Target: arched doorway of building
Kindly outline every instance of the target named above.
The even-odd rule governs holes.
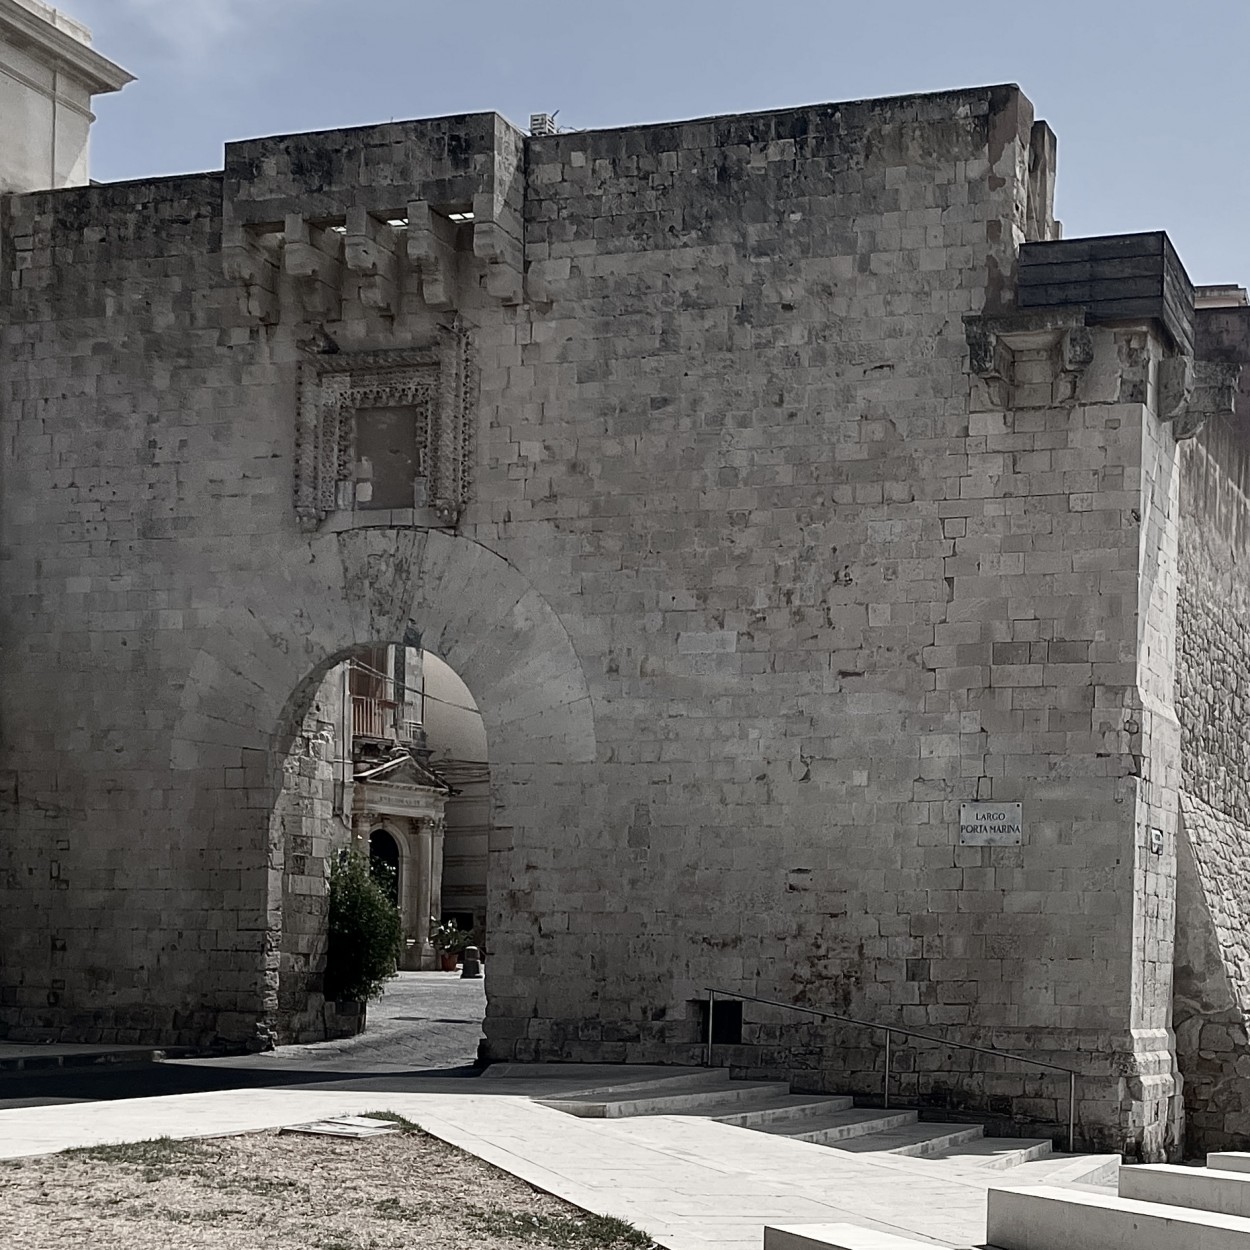
[[[369,840],[369,856],[371,873],[395,906],[399,907],[401,895],[400,849],[395,837],[384,828],[374,828]]]

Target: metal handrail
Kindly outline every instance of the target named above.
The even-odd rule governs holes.
[[[1068,1150],[1074,1153],[1075,1129],[1075,1095],[1077,1071],[1060,1065],[1029,1058],[996,1048],[979,1046],[938,1037],[897,1026],[889,1025],[791,1003],[705,986],[708,997],[708,1013],[706,1055],[706,1067],[713,1067],[713,1026],[716,996],[763,1004],[886,1032],[885,1042],[883,1086],[883,1107],[889,1109],[892,1039],[894,1034],[917,1039],[943,1046],[996,1056],[1020,1063],[1067,1074],[1069,1080]]]

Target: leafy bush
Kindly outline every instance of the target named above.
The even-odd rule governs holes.
[[[331,864],[329,880],[328,946],[325,976],[325,996],[333,1001],[365,1001],[379,996],[386,980],[396,972],[402,941],[401,914],[371,874],[369,861],[357,852],[344,852]]]

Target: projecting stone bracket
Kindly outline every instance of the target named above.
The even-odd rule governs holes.
[[[983,406],[993,408],[1045,408],[1075,403],[1079,379],[1093,359],[1093,340],[1080,308],[1021,312],[994,316],[970,315],[963,318],[969,351],[969,372],[983,384]]]
[[[486,294],[507,305],[524,299],[524,254],[519,221],[512,221],[509,208],[500,208],[498,220],[476,220],[459,226],[424,200],[407,204],[407,220],[391,222],[360,206],[349,208],[343,226],[325,226],[296,214],[287,215],[281,226],[229,228],[223,238],[223,266],[226,277],[238,284],[244,316],[256,323],[276,325],[285,312],[301,322],[330,323],[342,318],[344,299],[358,299],[363,308],[386,317],[398,317],[406,301],[418,300],[431,310],[444,311],[461,307],[466,264],[476,257]],[[475,196],[483,213],[492,211],[492,196]]]
[[[413,201],[408,203],[407,258],[413,268],[425,304],[433,310],[446,310],[459,304],[459,269],[456,245],[456,227],[447,217],[434,211],[427,201]]]
[[[1181,440],[1192,437],[1198,433],[1209,419],[1224,415],[1230,416],[1234,413],[1237,389],[1243,364],[1229,361],[1196,360],[1190,355],[1177,354],[1160,359],[1158,367],[1157,392],[1158,412],[1161,420],[1170,424],[1175,438]]]
[[[343,256],[345,268],[359,278],[359,295],[362,305],[385,316],[394,317],[400,311],[401,288],[401,261],[396,242],[397,236],[395,229],[362,207],[354,207],[348,210],[343,241]]]
[[[269,251],[244,228],[236,227],[228,233],[223,233],[223,269],[225,276],[239,287],[242,310],[247,319],[265,325],[275,325],[279,319],[279,267],[276,253]]]
[[[343,261],[344,249],[343,236],[335,231],[321,228],[296,214],[289,214],[285,221],[283,256],[283,271],[294,280],[303,320],[324,322],[340,320],[344,267]]]
[[[518,214],[501,201],[499,194],[488,192],[474,195],[473,253],[476,257],[486,262],[486,288],[488,295],[506,304],[518,304],[524,299],[524,259],[523,226]]]

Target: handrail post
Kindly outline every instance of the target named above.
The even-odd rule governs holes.
[[[1069,1075],[1070,1080],[1069,1101],[1069,1123],[1068,1148],[1070,1153],[1074,1153],[1075,1101],[1076,1074],[1073,1070]]]
[[[715,989],[708,988],[708,1012],[706,1046],[706,1066],[710,1068],[713,1066],[713,1027],[715,1000]]]
[[[889,1109],[891,1054],[892,1030],[887,1027],[886,1033],[883,1090],[883,1105],[884,1109]]]

